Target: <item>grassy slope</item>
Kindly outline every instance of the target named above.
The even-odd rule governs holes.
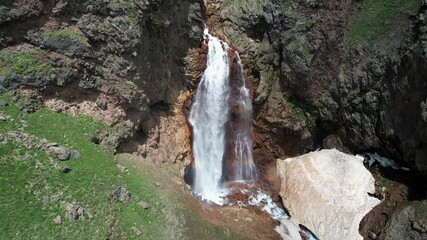
[[[0,121],[0,239],[105,239],[112,235],[117,239],[236,239],[229,231],[213,226],[199,219],[197,213],[176,197],[159,190],[151,175],[130,163],[125,155],[119,158],[119,163],[129,168],[129,174],[118,171],[114,157],[108,148],[90,143],[90,138],[95,131],[107,127],[102,124],[94,122],[89,117],[79,117],[75,118],[63,113],[55,113],[46,109],[42,109],[32,114],[21,116],[18,108],[12,103],[9,107],[0,107],[0,113],[8,116],[8,121]],[[65,174],[54,168],[48,155],[43,150],[27,148],[19,141],[4,141],[1,136],[18,129],[31,135],[80,151],[82,157],[64,162],[58,162],[60,166],[69,166],[73,170],[69,173]],[[111,205],[108,194],[113,185],[125,184],[131,194],[132,202],[128,204],[118,203]],[[89,220],[87,215],[84,220],[72,221],[66,217],[64,203],[76,203],[84,208],[86,212],[94,216]],[[42,201],[45,196],[50,198],[55,195],[59,196],[59,201],[42,206]],[[140,199],[150,204],[150,209],[143,209],[137,204]],[[52,219],[61,214],[62,224],[57,226]],[[136,226],[143,234],[138,236],[130,229]],[[0,95],[0,99],[11,100],[5,95]]]
[[[389,31],[392,31],[395,27],[395,22],[396,18],[400,13],[411,12],[416,12],[420,5],[420,0],[361,0],[357,3],[359,10],[349,24],[345,36],[345,44],[348,49],[357,45],[358,44],[371,44],[380,38]]]

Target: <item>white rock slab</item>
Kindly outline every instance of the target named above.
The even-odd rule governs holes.
[[[282,196],[284,204],[291,214],[291,218],[304,225],[310,229],[319,239],[363,239],[358,230],[360,221],[371,209],[380,203],[379,199],[369,196],[368,193],[374,193],[375,189],[373,176],[363,165],[363,158],[358,156],[349,155],[334,149],[311,152],[302,156],[277,161],[277,168],[278,174],[281,180],[281,188],[280,195]]]

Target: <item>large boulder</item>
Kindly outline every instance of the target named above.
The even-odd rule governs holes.
[[[320,239],[364,239],[358,232],[360,220],[373,208],[381,201],[368,195],[368,193],[374,193],[375,189],[373,176],[363,165],[363,160],[361,157],[345,154],[335,149],[331,149],[312,152],[302,156],[283,160],[278,160],[277,165],[278,174],[281,180],[281,189],[280,194],[293,219],[307,227]]]

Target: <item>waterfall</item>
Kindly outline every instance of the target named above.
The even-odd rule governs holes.
[[[207,28],[204,33],[204,37],[208,45],[208,50],[206,66],[195,95],[189,118],[189,122],[192,127],[193,135],[193,143],[192,148],[194,160],[194,175],[193,192],[204,200],[220,204],[224,203],[223,197],[227,194],[227,190],[222,186],[225,181],[234,181],[251,180],[256,177],[256,173],[252,155],[252,142],[251,121],[252,109],[250,96],[244,80],[242,66],[238,54],[228,46],[228,44],[209,34]]]

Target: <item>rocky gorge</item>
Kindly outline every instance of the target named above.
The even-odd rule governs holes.
[[[321,215],[322,202],[317,206],[294,205],[312,194],[306,187],[298,189],[289,200],[288,183],[280,182],[276,173],[276,159],[289,159],[319,149],[335,148],[350,155],[361,153],[376,153],[409,170],[409,172],[382,167],[378,164],[365,164],[375,179],[369,178],[369,191],[362,190],[364,199],[380,199],[381,203],[371,204],[364,210],[354,210],[358,215],[351,228],[365,239],[425,239],[427,235],[426,205],[427,153],[427,44],[427,1],[317,0],[214,0],[210,1],[180,0],[96,0],[80,1],[8,0],[0,2],[0,90],[24,100],[23,112],[32,113],[43,107],[77,116],[87,115],[112,127],[111,131],[99,131],[92,136],[92,142],[110,147],[117,153],[132,153],[163,168],[177,165],[182,179],[194,161],[191,150],[192,136],[187,120],[193,97],[205,65],[207,50],[202,44],[204,26],[239,53],[243,63],[246,82],[253,100],[253,152],[261,186],[269,191],[276,203],[288,207],[289,212],[321,239],[345,239],[345,235],[328,235],[329,222],[323,230],[302,221],[305,208],[315,208]],[[332,160],[318,174],[330,174],[336,165]],[[299,175],[302,170],[295,175],[295,188],[309,182]],[[317,165],[303,159],[308,175],[317,173],[311,168]],[[263,233],[260,239],[278,239],[277,233]],[[363,165],[349,167],[358,174]],[[346,176],[341,177],[344,182],[360,176]],[[349,191],[349,186],[328,195]],[[330,218],[316,219],[322,222],[334,219],[334,214]],[[293,176],[282,173],[281,179]],[[210,221],[221,225],[219,218]],[[234,230],[245,230],[235,226]]]

